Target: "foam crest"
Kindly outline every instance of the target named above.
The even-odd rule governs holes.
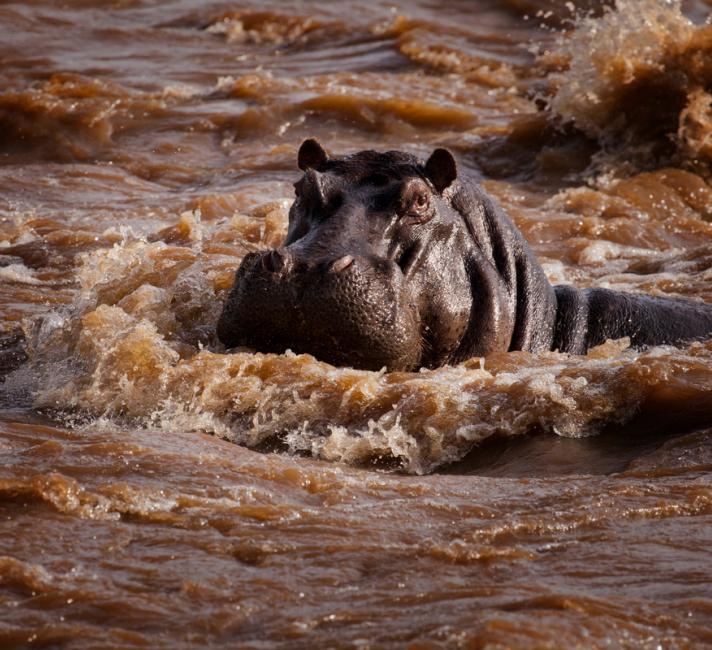
[[[551,111],[563,121],[573,123],[576,127],[608,148],[617,149],[624,145],[647,143],[648,147],[639,157],[653,159],[667,152],[674,143],[678,153],[689,158],[701,157],[710,162],[709,136],[711,121],[709,86],[712,79],[712,29],[708,26],[696,26],[682,14],[680,0],[617,0],[614,8],[607,8],[599,18],[590,17],[580,20],[574,30],[559,37],[555,48],[542,56],[541,61],[559,69],[548,74],[554,92],[548,101]]]

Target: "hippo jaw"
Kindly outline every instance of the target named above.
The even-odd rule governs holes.
[[[370,370],[410,370],[418,367],[422,356],[419,317],[410,298],[403,273],[396,263],[387,260],[345,255],[331,262],[306,265],[285,264],[288,253],[282,250],[248,254],[238,270],[235,284],[218,323],[217,335],[227,347],[245,346],[264,352],[281,353],[288,349],[296,353],[309,353],[328,363]]]

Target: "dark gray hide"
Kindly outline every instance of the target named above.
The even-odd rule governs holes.
[[[468,358],[506,350],[544,351],[554,349],[579,354],[609,338],[630,337],[633,345],[674,344],[712,334],[712,306],[698,302],[619,293],[601,289],[580,291],[568,286],[551,287],[524,238],[499,206],[471,180],[458,178],[454,157],[445,149],[437,149],[425,163],[406,153],[365,151],[332,160],[318,143],[308,139],[299,150],[298,164],[304,175],[295,185],[297,197],[291,209],[288,234],[282,247],[245,256],[216,328],[219,339],[228,347],[245,346],[268,352],[308,352],[330,363],[369,369],[409,370],[458,362]]]

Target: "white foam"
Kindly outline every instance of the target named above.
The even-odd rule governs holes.
[[[0,268],[0,280],[8,282],[39,286],[47,283],[36,277],[35,271],[27,267],[21,263],[14,263]]]

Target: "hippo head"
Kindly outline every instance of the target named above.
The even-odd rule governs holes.
[[[452,204],[453,187],[458,185],[456,164],[450,152],[437,148],[425,163],[406,153],[365,151],[341,158],[330,158],[318,142],[306,139],[298,152],[298,166],[304,173],[295,186],[296,198],[290,210],[288,233],[281,248],[248,254],[243,260],[217,326],[218,337],[227,347],[246,346],[264,352],[309,353],[329,363],[367,369],[409,370],[440,365],[462,359],[473,306],[472,258],[473,238],[472,228]],[[478,284],[487,283],[480,272]]]

